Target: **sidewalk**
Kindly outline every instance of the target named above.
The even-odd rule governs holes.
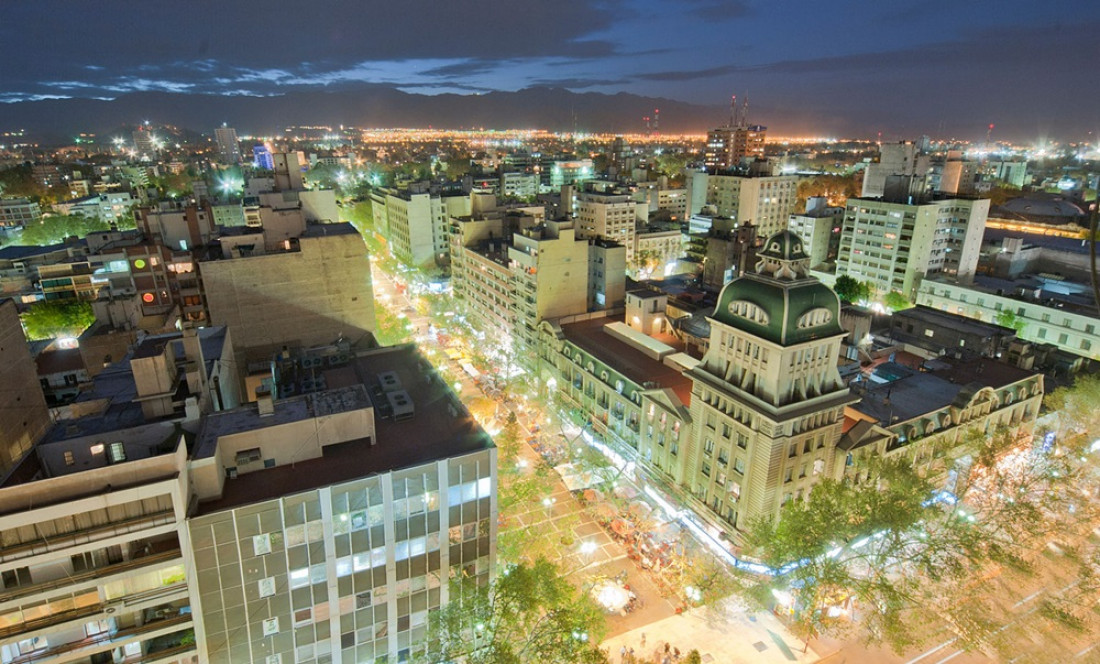
[[[812,648],[803,654],[804,643],[790,634],[786,628],[769,612],[748,612],[740,608],[728,608],[721,613],[715,608],[695,608],[681,615],[673,616],[607,639],[600,646],[608,651],[611,664],[619,664],[621,647],[633,648],[638,662],[651,661],[644,659],[662,653],[665,642],[681,651],[681,662],[692,648],[698,649],[704,662],[719,664],[810,664],[821,659]],[[646,647],[642,649],[641,640],[643,632],[646,636]]]

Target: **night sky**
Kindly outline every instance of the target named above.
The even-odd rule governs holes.
[[[766,122],[769,115],[786,117],[790,126],[819,126],[825,131],[945,131],[973,125],[977,135],[992,121],[1003,136],[1078,140],[1100,131],[1100,3],[1095,0],[922,1],[866,0],[647,0],[632,2],[561,0],[358,0],[354,1],[208,0],[77,2],[69,0],[34,0],[0,5],[0,103],[63,97],[113,98],[132,91],[158,91],[268,96],[294,89],[339,88],[365,82],[389,84],[411,93],[476,92],[550,85],[582,92],[630,92],[716,106],[727,104],[731,93],[750,97],[750,119]]]

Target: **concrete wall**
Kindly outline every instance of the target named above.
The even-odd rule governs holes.
[[[50,425],[49,412],[38,380],[36,366],[30,355],[14,301],[6,300],[0,303],[0,473],[5,472],[47,431]]]
[[[375,329],[374,305],[368,254],[362,239],[358,234],[345,232],[340,234],[300,238],[300,251],[201,263],[201,269],[212,325],[229,325],[237,351],[280,348],[285,344],[311,346],[331,343],[341,336],[353,343],[358,342]]]

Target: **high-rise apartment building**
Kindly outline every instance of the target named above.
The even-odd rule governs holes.
[[[362,238],[350,224],[311,224],[290,238],[264,249],[264,234],[244,227],[238,235],[222,237],[223,258],[201,262],[199,266],[208,310],[213,324],[231,326],[238,349],[262,354],[288,345],[314,346],[333,343],[342,338],[352,344],[362,341],[375,330],[374,304],[368,254]]]
[[[268,393],[257,405],[219,410],[188,401],[187,409],[172,408],[175,392],[157,391],[157,366],[174,375],[176,352],[167,340],[150,338],[133,352],[133,375],[122,365],[97,377],[112,404],[100,414],[61,423],[3,479],[0,492],[0,660],[10,664],[46,662],[140,662],[156,664],[405,661],[416,658],[426,645],[429,612],[448,603],[449,579],[466,577],[485,585],[494,576],[497,523],[495,449],[446,384],[412,345],[370,350],[313,366],[311,356],[282,356],[273,368],[279,387],[301,383],[301,370],[309,360],[312,373],[334,387],[279,399]],[[192,388],[191,374],[220,369],[228,340],[223,328],[220,335],[200,332],[190,338],[204,349],[220,338],[221,352],[189,359],[178,367]]]
[[[767,128],[759,125],[740,124],[736,126],[719,127],[708,132],[704,156],[704,163],[709,173],[738,167],[743,159],[753,160],[764,157],[764,149]]]
[[[926,276],[940,273],[952,276],[965,283],[973,279],[977,266],[981,242],[990,203],[988,199],[952,198],[913,203],[864,198],[852,198],[847,202],[837,259],[837,272],[871,284],[882,295],[896,290],[913,301],[921,280]]]
[[[378,188],[371,192],[372,208],[376,228],[383,229],[393,255],[407,265],[420,267],[441,264],[447,259],[449,239],[447,231],[448,218],[470,215],[471,198],[461,191],[442,191],[425,183],[416,183],[405,188]]]
[[[737,224],[751,223],[757,227],[758,236],[767,237],[786,229],[790,215],[794,212],[797,204],[797,177],[792,175],[750,175],[705,175],[706,187],[706,204],[714,206],[717,216],[727,217]]]
[[[241,154],[239,144],[239,140],[235,129],[224,125],[215,130],[215,138],[220,162],[225,165],[238,165],[241,161]]]
[[[575,221],[577,237],[581,239],[598,238],[623,245],[627,252],[627,264],[633,259],[635,241],[637,204],[629,192],[621,191],[614,187],[598,188],[590,185],[577,195]]]

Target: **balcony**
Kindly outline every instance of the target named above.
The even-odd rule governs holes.
[[[119,563],[80,572],[75,572],[61,578],[25,586],[12,588],[0,594],[0,605],[26,596],[47,592],[60,588],[68,589],[83,582],[97,580],[149,566],[181,560],[181,552],[178,546],[173,549],[135,558]]]
[[[7,664],[25,664],[43,662],[61,658],[70,653],[86,650],[88,655],[109,650],[141,637],[152,637],[158,632],[173,627],[189,625],[193,622],[190,612],[147,622],[139,626],[122,629],[112,633],[103,634],[46,648],[13,659]],[[167,651],[162,651],[129,659],[125,661],[149,661],[162,659]],[[185,652],[189,649],[194,649],[194,644],[181,645],[181,652]]]
[[[11,562],[37,555],[67,548],[86,541],[102,539],[175,523],[175,512],[171,509],[117,521],[100,526],[53,535],[48,540],[42,539],[25,542],[0,549],[0,562]]]

